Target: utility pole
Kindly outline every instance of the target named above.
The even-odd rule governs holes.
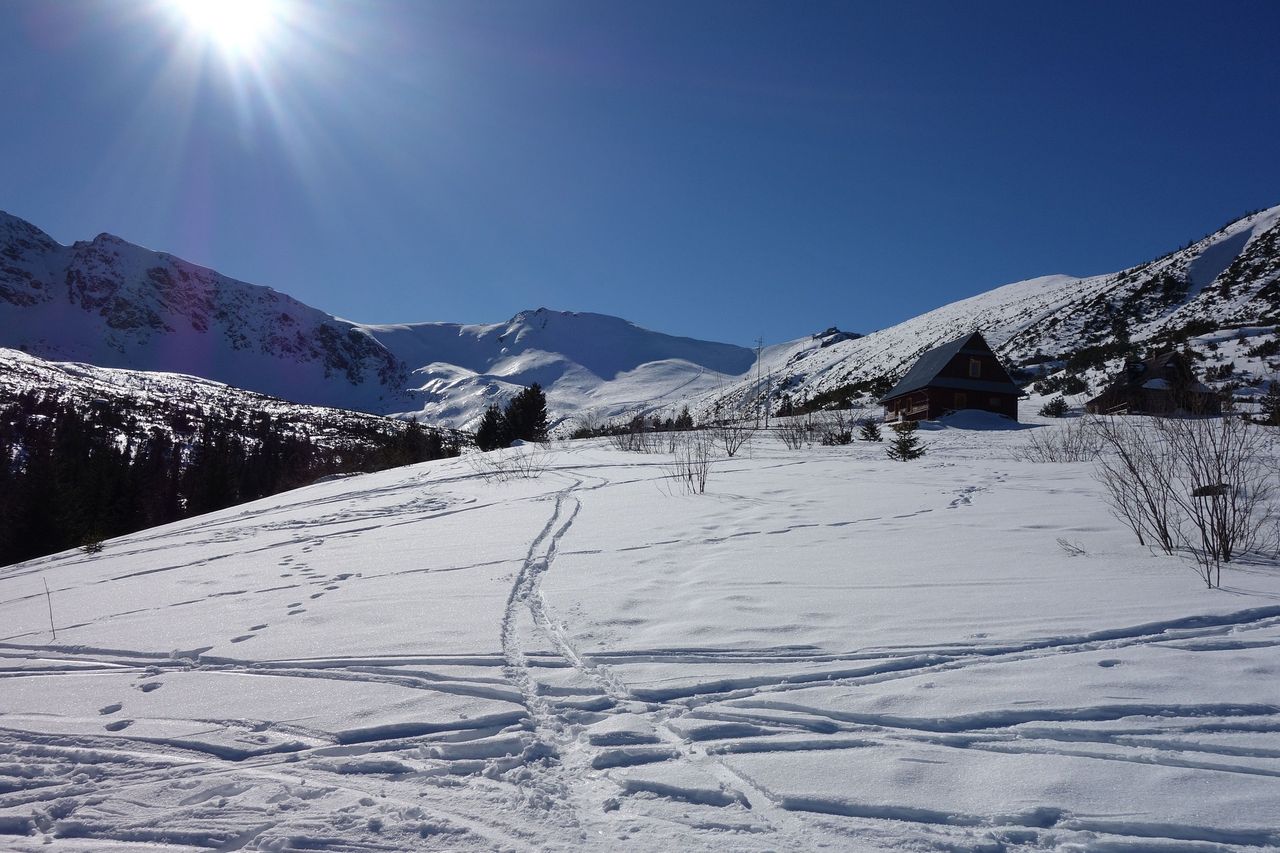
[[[766,382],[764,408],[764,424],[766,431],[769,426],[769,420],[771,416],[771,403],[773,383],[772,371],[767,375]]]
[[[758,337],[756,342],[757,368],[757,384],[756,388],[757,398],[756,427],[759,428],[761,424],[761,414],[760,416],[762,377],[762,353],[763,341],[762,337]]]

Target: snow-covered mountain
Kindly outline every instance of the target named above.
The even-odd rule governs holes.
[[[404,432],[404,422],[345,409],[299,404],[192,376],[166,373],[105,368],[73,362],[54,362],[0,347],[0,404],[11,402],[26,394],[70,403],[82,410],[105,409],[119,413],[129,428],[121,428],[121,440],[136,439],[157,430],[180,442],[210,419],[226,422],[239,420],[249,425],[258,414],[271,417],[283,434],[305,434],[320,447],[335,449],[362,445]]]
[[[978,328],[1011,365],[1054,364],[1070,355],[1099,350],[1098,365],[1110,369],[1105,348],[1124,333],[1139,342],[1236,330],[1246,338],[1270,335],[1280,318],[1280,206],[1243,217],[1167,256],[1115,273],[1084,278],[1058,274],[1017,282],[947,305],[865,337],[831,330],[764,349],[758,370],[754,351],[738,346],[660,334],[611,316],[537,309],[489,326],[437,323],[366,325],[339,319],[268,288],[250,285],[107,235],[66,247],[23,220],[0,212],[0,344],[47,358],[121,368],[186,373],[300,402],[387,414],[414,414],[459,428],[474,424],[487,405],[536,380],[546,388],[554,423],[565,424],[589,413],[604,420],[689,405],[699,418],[777,404],[784,393],[796,400],[848,392],[871,401],[877,384],[902,374],[923,350]]]
[[[606,419],[714,392],[751,368],[755,361],[755,352],[742,347],[672,336],[647,330],[619,318],[599,314],[540,310],[521,312],[505,323],[483,325],[436,323],[361,326],[401,362],[415,366],[408,381],[415,411],[430,421],[462,425],[475,421],[490,402],[507,397],[535,381],[547,388],[553,422],[563,422],[589,410]]]
[[[82,362],[106,367],[189,374],[299,402],[389,414],[422,413],[433,420],[463,426],[477,418],[488,403],[534,380],[547,386],[554,414],[562,419],[587,406],[612,415],[666,394],[705,392],[748,370],[755,354],[746,348],[660,334],[605,315],[538,310],[520,313],[504,324],[476,325],[434,323],[370,326],[339,319],[269,288],[252,285],[105,234],[64,247],[31,224],[0,211],[0,344],[51,360]]]
[[[163,253],[149,251],[107,234],[68,247],[60,245],[28,222],[0,212],[0,344],[53,360],[82,362],[108,367],[190,374],[300,402],[384,412],[404,405],[405,372],[402,365],[363,330],[270,289],[246,284]]]
[[[774,403],[785,392],[798,400],[850,387],[870,399],[874,380],[901,376],[924,350],[978,329],[1008,363],[1015,366],[1063,361],[1067,356],[1114,343],[1125,331],[1135,343],[1192,337],[1229,331],[1247,338],[1270,336],[1280,320],[1280,210],[1279,206],[1245,216],[1175,252],[1119,272],[1084,278],[1056,274],[1013,283],[944,306],[881,331],[828,345],[806,338],[765,349],[762,382],[753,373],[730,387],[699,400],[694,408],[700,413],[753,409],[766,393]]]

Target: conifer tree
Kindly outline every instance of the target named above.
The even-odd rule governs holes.
[[[398,438],[397,444],[400,456],[404,461],[399,464],[415,464],[428,459],[429,441],[427,434],[415,417],[411,419],[406,429]]]
[[[533,383],[510,400],[505,409],[505,418],[507,430],[507,440],[504,445],[516,440],[536,442],[545,442],[548,437],[548,418],[545,395],[539,383]]]
[[[1039,411],[1041,416],[1060,418],[1066,416],[1069,410],[1068,404],[1062,395],[1058,395],[1044,404]]]
[[[874,442],[881,442],[883,438],[879,425],[874,419],[866,418],[860,422],[859,438],[861,441]]]
[[[892,425],[895,435],[887,448],[888,455],[892,459],[905,462],[919,458],[925,454],[926,448],[915,433],[918,425],[913,421],[901,421]]]
[[[1261,422],[1265,425],[1280,426],[1280,375],[1276,375],[1270,380],[1268,393],[1261,398]]]
[[[510,440],[504,441],[507,430],[506,419],[502,410],[497,403],[493,403],[487,408],[475,433],[475,441],[478,448],[482,451],[490,451],[508,445]]]

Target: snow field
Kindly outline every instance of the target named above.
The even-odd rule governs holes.
[[[1088,465],[1037,465],[1012,459],[1029,429],[925,429],[929,455],[910,465],[888,461],[880,444],[787,451],[773,437],[757,436],[746,456],[715,462],[705,496],[680,495],[663,482],[665,455],[623,454],[594,441],[557,445],[536,479],[488,479],[464,458],[324,483],[110,542],[98,557],[72,552],[0,570],[0,848],[19,850],[565,850],[569,849],[1255,851],[1280,848],[1280,567],[1261,559],[1227,568],[1223,590],[1207,591],[1180,559],[1151,554],[1109,515]],[[51,587],[58,639],[49,634],[42,580]]]

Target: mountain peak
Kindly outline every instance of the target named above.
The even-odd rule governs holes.
[[[4,241],[15,240],[20,240],[38,243],[45,247],[57,246],[56,241],[48,234],[29,222],[4,210],[0,210],[0,234]]]

